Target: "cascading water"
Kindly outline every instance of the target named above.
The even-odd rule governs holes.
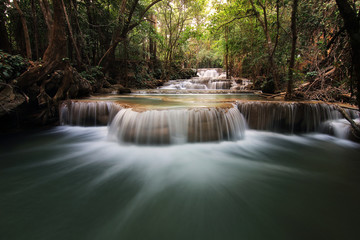
[[[124,108],[116,102],[106,101],[65,101],[60,108],[60,124],[65,125],[91,126],[102,125],[111,125],[111,131],[120,141],[147,144],[167,144],[183,142],[198,142],[240,139],[236,133],[225,133],[220,129],[228,129],[232,132],[236,132],[240,129],[244,129],[244,120],[251,129],[291,133],[298,133],[321,132],[343,137],[348,135],[349,124],[345,121],[335,122],[342,118],[335,106],[321,103],[291,102],[237,101],[236,108],[225,107],[199,108],[136,111],[130,108]],[[354,119],[359,117],[358,111],[352,110],[346,110],[350,117]],[[341,135],[341,128],[345,132]]]
[[[76,102],[67,101],[62,104],[60,108],[60,123],[63,125],[94,126],[99,125],[110,125],[109,130],[109,135],[110,139],[117,140],[123,143],[127,142],[132,143],[149,145],[158,144],[173,144],[193,142],[201,142],[231,140],[238,140],[242,138],[246,128],[246,124],[243,117],[236,107],[228,108],[199,108],[183,109],[161,110],[136,111],[130,108],[123,108],[115,102],[93,102],[89,101],[85,102]]]
[[[206,69],[202,70],[199,70],[198,72],[198,76],[201,78],[218,78],[220,75],[216,69]]]
[[[209,89],[230,89],[232,85],[232,82],[230,81],[210,81],[209,84]]]
[[[302,133],[313,132],[322,130],[327,123],[332,120],[336,120],[342,118],[342,116],[336,108],[336,107],[328,104],[314,103],[301,103],[267,102],[258,101],[260,102],[238,102],[237,106],[239,110],[244,116],[250,128],[260,130],[274,131],[279,132]],[[353,118],[358,118],[358,111],[352,110],[347,110],[347,113]]]
[[[239,111],[235,108],[226,109],[210,108],[200,108],[196,109],[164,110],[153,110],[142,112],[137,112],[130,109],[124,109],[120,110],[113,120],[109,129],[111,139],[117,138],[121,142],[127,142],[150,145],[155,144],[170,144],[196,142],[204,142],[230,140],[234,141],[242,138],[244,134],[246,126],[245,121]]]
[[[61,125],[67,125],[88,126],[107,125],[122,107],[119,105],[112,102],[102,101],[67,101],[60,104],[59,115],[59,120]]]
[[[204,89],[208,89],[207,84],[203,84],[204,80],[200,80],[201,82],[199,83],[198,81],[194,80],[170,80],[159,89],[177,89],[181,90]],[[205,81],[208,82],[208,80]]]
[[[358,239],[360,167],[360,144],[321,133],[331,128],[334,132],[345,133],[344,125],[348,125],[331,105],[315,103],[289,103],[254,101],[253,96],[231,95],[212,95],[166,94],[162,96],[104,96],[82,101],[66,101],[60,107],[60,126],[34,133],[9,135],[0,138],[0,210],[0,239],[28,239],[45,240],[81,239],[92,240],[145,239],[150,240],[169,239],[173,240],[194,239],[202,240],[217,239],[229,240],[236,239],[300,240],[307,239]],[[348,114],[355,118],[359,112],[349,110]],[[297,133],[303,134],[281,134],[276,132]]]
[[[220,89],[230,89],[234,83],[233,81],[229,80],[221,79],[224,77],[218,73],[223,71],[219,69],[198,69],[198,76],[188,80],[171,80],[165,83],[160,89],[167,89],[190,90],[200,90],[215,89],[213,90]]]

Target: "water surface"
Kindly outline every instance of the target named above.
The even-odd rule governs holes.
[[[358,144],[321,134],[295,135],[285,135],[251,130],[247,130],[244,140],[159,146],[122,145],[109,139],[107,127],[74,127],[64,126],[40,133],[17,136],[2,136],[0,151],[0,239],[84,239],[88,240],[97,239],[248,239],[359,239],[360,207],[360,148]]]

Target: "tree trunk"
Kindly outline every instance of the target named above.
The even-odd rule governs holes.
[[[17,2],[17,0],[13,0],[14,5],[18,12],[20,16],[20,18],[22,25],[24,34],[24,38],[26,47],[26,54],[28,59],[32,59],[32,55],[31,46],[30,40],[29,33],[27,25],[25,16],[21,9],[20,8]]]
[[[360,111],[360,24],[359,17],[356,10],[351,5],[348,0],[336,0],[339,10],[340,14],[344,21],[344,25],[347,32],[349,36],[352,50],[352,63],[353,73],[352,77],[353,81],[356,85],[357,89],[357,93],[356,95],[358,107]]]
[[[129,81],[129,80],[128,76],[129,78],[128,64],[129,57],[128,50],[128,39],[126,39],[123,41],[124,53],[124,58],[123,62],[124,66],[124,71],[125,77],[124,79],[127,84]]]
[[[73,46],[75,49],[76,57],[78,66],[80,66],[82,65],[82,61],[80,52],[78,48],[77,43],[74,36],[72,28],[67,12],[66,7],[63,0],[61,0],[62,5],[66,21],[70,35],[70,38],[72,42]]]
[[[61,0],[53,0],[53,4],[54,12],[52,28],[51,27],[50,41],[48,46],[43,56],[44,64],[33,67],[16,79],[17,80],[17,84],[20,88],[25,89],[30,86],[39,81],[43,81],[48,78],[48,75],[57,68],[63,67],[64,60],[66,57],[66,47],[67,35],[66,37],[65,18],[64,13],[62,7]]]
[[[36,117],[32,121],[39,123],[44,124],[58,120],[58,111],[59,101],[68,98],[75,98],[90,93],[91,89],[90,83],[80,77],[67,59],[67,38],[65,20],[65,15],[62,3],[62,0],[53,0],[53,8],[54,12],[49,44],[43,56],[43,62],[31,67],[19,77],[12,82],[23,94],[29,94],[29,100],[32,104],[28,108]]]
[[[70,0],[70,2],[71,6],[75,9],[75,13],[74,15],[77,31],[79,32],[81,43],[82,47],[79,50],[84,49],[85,45],[86,47],[86,42],[82,31],[79,24],[77,10],[77,5],[76,0]],[[87,64],[91,64],[88,54],[85,52],[83,52],[87,61]]]
[[[129,10],[128,16],[126,21],[124,17],[125,7],[127,0],[122,0],[122,6],[119,13],[118,20],[118,25],[115,29],[113,34],[112,41],[108,49],[99,61],[98,65],[102,65],[105,66],[105,73],[112,65],[112,54],[114,54],[116,48],[120,42],[128,38],[128,33],[133,29],[139,25],[144,19],[145,15],[150,8],[162,0],[155,0],[148,5],[145,9],[140,16],[139,20],[133,23],[132,22],[137,5],[138,7],[139,0],[133,1]]]
[[[266,46],[268,54],[268,58],[270,70],[271,71],[274,83],[274,90],[275,92],[279,90],[279,78],[278,69],[274,59],[274,54],[276,50],[277,44],[273,45],[269,30],[267,13],[265,4],[263,5],[260,1],[256,2],[259,4],[263,11],[263,18],[262,20],[258,14],[256,16],[259,22],[260,22],[263,29],[266,40],[265,46]],[[279,12],[279,5],[277,0],[277,19],[278,29],[279,27],[279,20],[278,16]],[[253,0],[250,0],[250,2],[254,11],[256,11],[256,8]]]
[[[228,40],[228,35],[229,29],[227,25],[225,28],[225,63],[226,75],[226,79],[229,79],[229,59],[227,58],[229,58],[228,54],[229,56]]]
[[[43,58],[44,62],[58,61],[62,61],[62,59],[66,57],[66,40],[67,40],[65,24],[65,17],[64,12],[62,6],[61,0],[53,0],[53,6],[54,10],[53,19],[54,22],[51,30],[50,41],[48,47],[45,52]]]
[[[298,3],[298,0],[293,0],[293,5],[292,9],[291,22],[292,42],[291,54],[290,59],[288,74],[288,78],[287,95],[286,93],[288,99],[292,98],[293,82],[293,75],[295,63],[295,57],[297,38],[297,34],[296,19]]]
[[[5,16],[6,6],[5,4],[2,0],[0,3],[0,49],[5,51],[6,52],[10,53],[11,51],[11,45],[8,36],[8,34],[5,22],[6,20],[6,14]]]
[[[89,23],[90,35],[91,39],[98,39],[96,38],[95,38],[94,34],[93,34],[95,30],[94,25],[92,6],[92,2],[90,0],[86,0],[84,1],[85,3],[86,10],[88,25]],[[89,46],[91,47],[90,53],[91,52],[92,63],[95,64],[96,62],[97,48],[97,44]]]
[[[33,22],[34,39],[35,43],[35,49],[36,59],[39,59],[39,37],[38,24],[37,19],[36,8],[34,0],[31,0],[31,6]]]
[[[41,9],[46,23],[48,30],[48,34],[50,40],[51,31],[53,22],[53,18],[51,13],[49,4],[47,0],[39,0],[40,6]]]
[[[118,21],[118,25],[114,30],[111,43],[108,49],[102,57],[99,62],[98,65],[103,65],[105,70],[105,73],[108,74],[109,69],[113,68],[112,67],[115,54],[116,48],[120,42],[127,39],[128,32],[130,31],[130,24],[137,5],[139,1],[140,0],[135,0],[132,4],[130,8],[128,17],[126,21],[125,20],[125,14],[124,16],[126,5],[127,0],[122,0],[122,4],[119,12]]]
[[[150,67],[153,71],[154,69],[154,65],[156,61],[157,56],[156,55],[156,39],[153,38],[152,34],[150,34],[149,39],[149,44],[150,62]],[[151,20],[151,27],[150,31],[154,34],[156,31],[156,17],[153,13],[150,18]]]

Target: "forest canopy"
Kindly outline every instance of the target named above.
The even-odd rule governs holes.
[[[360,44],[359,1],[339,0],[310,0],[306,1],[288,0],[137,0],[0,0],[0,71],[1,91],[11,92],[18,97],[20,102],[29,101],[41,105],[51,106],[63,99],[82,96],[111,86],[118,85],[133,88],[153,88],[170,79],[192,77],[197,68],[224,68],[227,78],[250,78],[253,82],[252,89],[260,89],[264,92],[273,93],[287,92],[287,98],[301,98],[328,101],[344,101],[355,103],[355,94],[359,107],[360,71]]]

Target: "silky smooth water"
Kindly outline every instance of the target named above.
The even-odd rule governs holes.
[[[244,138],[237,141],[183,144],[160,146],[125,145],[109,138],[107,127],[91,127],[61,126],[40,133],[2,136],[0,150],[0,239],[15,239],[58,240],[70,239],[83,240],[184,239],[272,239],[277,240],[300,239],[360,239],[360,145],[323,134],[287,135],[251,130],[246,130]]]
[[[241,94],[140,94],[118,95],[113,95],[95,96],[88,99],[91,101],[107,101],[118,102],[122,104],[127,104],[133,107],[139,107],[149,109],[154,108],[158,109],[163,108],[163,109],[176,108],[213,107],[217,107],[222,105],[225,103],[234,103],[239,100],[262,100],[262,98],[252,93],[245,93]]]

